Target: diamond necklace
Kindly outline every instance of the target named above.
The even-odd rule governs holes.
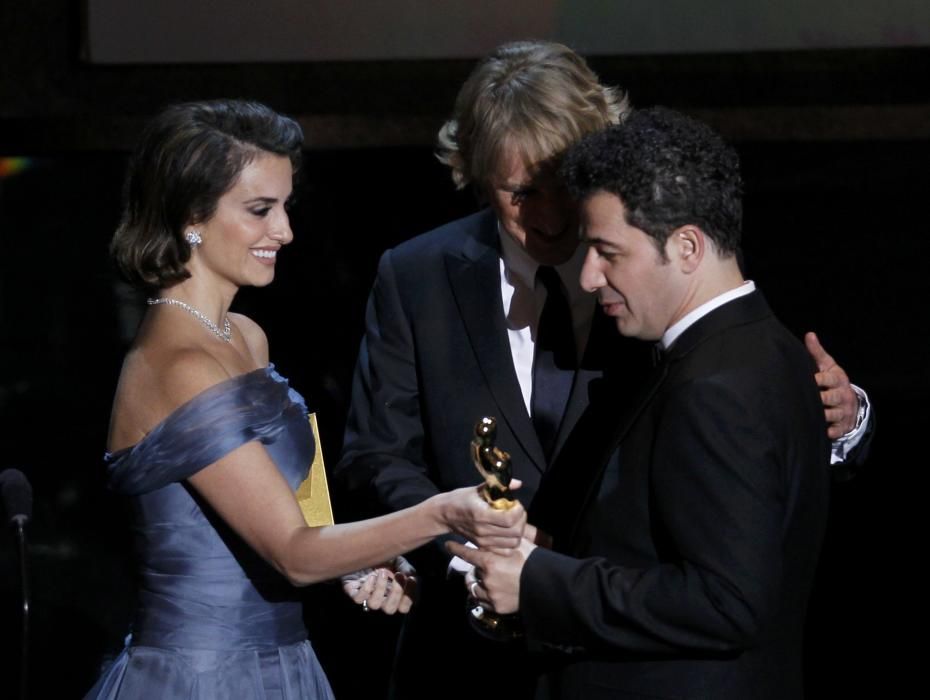
[[[177,306],[187,311],[196,318],[209,330],[215,335],[228,343],[231,342],[231,326],[228,316],[224,317],[222,330],[211,320],[201,312],[185,302],[172,298],[162,297],[164,298],[151,298],[147,299],[147,305],[157,305],[164,304]]]

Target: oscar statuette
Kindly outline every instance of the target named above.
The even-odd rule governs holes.
[[[511,497],[509,487],[512,477],[510,457],[508,453],[495,446],[496,430],[496,420],[492,417],[485,417],[476,423],[471,444],[471,457],[484,482],[480,489],[481,496],[493,509],[506,510],[515,506],[518,502]],[[470,622],[473,628],[484,636],[500,641],[512,640],[522,636],[522,626],[519,616],[515,614],[501,615],[486,609],[469,594],[468,605],[468,613]]]

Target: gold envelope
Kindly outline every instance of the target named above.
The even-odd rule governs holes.
[[[315,444],[315,450],[309,474],[307,478],[301,483],[296,492],[297,499],[307,524],[314,527],[334,524],[334,520],[323,457],[321,443],[315,413],[310,413],[309,418]]]

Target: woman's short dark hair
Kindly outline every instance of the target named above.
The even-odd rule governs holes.
[[[241,172],[258,154],[265,152],[289,157],[295,174],[299,168],[303,135],[300,126],[293,120],[278,114],[263,104],[234,100],[217,100],[173,105],[164,110],[147,125],[129,163],[124,189],[124,205],[122,217],[111,244],[111,250],[120,271],[132,285],[149,290],[164,288],[189,277],[184,265],[190,258],[191,248],[184,238],[184,226],[207,221],[214,215],[219,199],[234,186]]]

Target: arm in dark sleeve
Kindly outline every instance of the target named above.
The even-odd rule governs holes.
[[[776,612],[783,582],[784,539],[788,494],[784,479],[786,466],[780,463],[778,447],[766,421],[734,391],[724,384],[704,379],[676,392],[659,419],[650,466],[653,527],[662,543],[655,565],[632,568],[602,557],[578,559],[538,548],[531,554],[521,575],[521,609],[529,636],[545,642],[594,650],[608,648],[647,652],[681,651],[726,652],[750,647]]]

